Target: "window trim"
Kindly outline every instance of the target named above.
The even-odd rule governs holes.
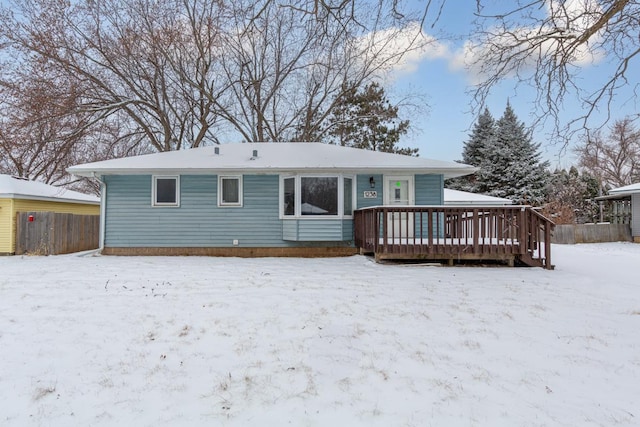
[[[243,175],[218,175],[218,207],[243,207]],[[238,202],[224,202],[223,199],[223,183],[222,185],[224,179],[238,179]]]
[[[180,207],[180,175],[153,175],[152,178],[152,207]],[[176,183],[175,198],[176,202],[172,203],[160,202],[157,201],[157,183],[158,179],[174,179]]]
[[[310,173],[300,173],[296,174],[281,174],[279,178],[279,219],[294,219],[315,220],[330,219],[334,220],[343,219],[352,219],[354,214],[344,215],[344,178],[350,178],[352,181],[352,211],[357,210],[357,176],[350,174]],[[337,198],[338,197],[337,215],[302,215],[301,211],[302,189],[302,178],[338,178]],[[294,215],[284,215],[284,180],[289,178],[294,178],[295,200]]]

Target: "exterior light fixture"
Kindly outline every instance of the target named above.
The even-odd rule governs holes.
[[[373,176],[370,176],[369,180],[370,188],[375,188],[375,180]]]

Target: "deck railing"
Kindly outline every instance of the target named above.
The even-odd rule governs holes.
[[[528,206],[482,207],[478,206],[464,207],[430,206],[383,206],[360,209],[354,213],[355,243],[363,252],[375,253],[378,258],[394,258],[445,259],[451,261],[456,259],[505,260],[512,262],[518,260],[527,264],[551,269],[551,232],[554,224],[549,220]]]

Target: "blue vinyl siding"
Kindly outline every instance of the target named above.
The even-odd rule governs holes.
[[[359,209],[374,206],[383,206],[383,175],[379,174],[367,174],[365,175],[357,175],[356,194],[357,209]],[[377,191],[377,198],[369,199],[364,197],[364,191]],[[372,175],[375,181],[375,188],[371,188],[369,180]]]
[[[331,241],[353,241],[353,221],[350,219],[346,220],[326,219],[288,219],[283,221],[283,239],[291,241],[306,241],[310,242]]]
[[[353,241],[354,239],[353,220],[349,219],[345,219],[342,223],[342,240],[345,241]]]
[[[289,219],[287,220],[283,220],[283,232],[282,239],[290,241],[298,241],[298,220],[294,219],[294,220]]]
[[[303,241],[342,241],[342,220],[298,220],[298,240]]]
[[[443,175],[415,175],[415,201],[416,205],[444,205],[444,180]]]
[[[444,179],[443,175],[415,175],[415,195],[416,205],[444,205]],[[422,224],[420,224],[421,220],[418,215],[415,219],[415,234],[419,237],[428,237],[428,217],[425,213],[422,217]],[[442,214],[438,214],[432,218],[434,237],[444,237],[444,218]],[[420,230],[422,230],[422,236],[420,236]]]
[[[217,175],[180,175],[180,207],[152,207],[152,175],[137,175],[133,176],[106,176],[107,190],[105,224],[106,229],[105,246],[110,247],[233,247],[233,240],[238,240],[240,247],[322,246],[331,240],[341,243],[343,220],[300,221],[300,224],[291,224],[279,218],[279,175],[243,175],[243,207],[217,207]],[[283,240],[284,236],[292,237],[294,232],[298,234],[295,241]],[[319,242],[305,242],[304,239],[319,240]]]

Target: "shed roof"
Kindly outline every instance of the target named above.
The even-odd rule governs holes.
[[[98,197],[54,186],[40,182],[28,180],[7,175],[0,174],[0,197],[5,198],[39,200],[75,203],[99,204],[100,200]]]
[[[444,188],[444,205],[456,205],[460,206],[467,205],[496,206],[512,205],[513,201],[509,199],[462,191]]]
[[[304,171],[325,172],[347,171],[369,173],[376,171],[381,172],[405,172],[443,174],[447,178],[467,175],[475,172],[477,168],[463,164],[410,156],[359,149],[319,143],[299,143],[235,143],[158,153],[77,165],[69,168],[68,172],[82,176],[121,174],[179,173],[189,173],[196,174],[216,172],[245,172],[264,173]],[[253,156],[255,149],[258,156]]]
[[[640,183],[635,183],[629,185],[612,189],[608,193],[612,195],[627,194],[640,193]]]
[[[640,183],[635,183],[626,186],[615,188],[609,190],[608,195],[600,196],[595,198],[596,201],[619,200],[624,200],[628,198],[633,194],[640,193]]]

